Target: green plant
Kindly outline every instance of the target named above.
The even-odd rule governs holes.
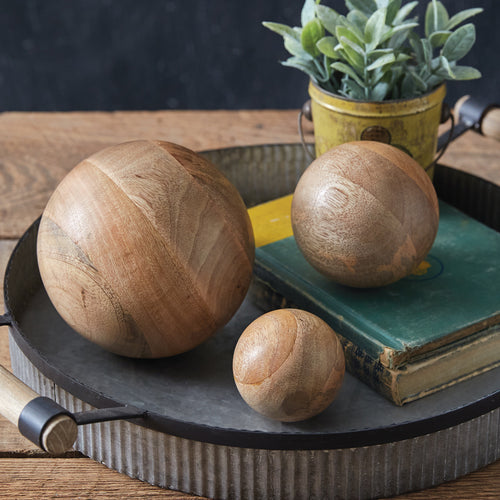
[[[419,26],[417,17],[408,18],[419,1],[413,1],[402,5],[402,0],[346,0],[347,15],[342,15],[331,8],[320,4],[320,0],[305,0],[301,13],[301,27],[293,27],[273,22],[264,22],[263,26],[283,36],[284,46],[292,56],[281,64],[306,72],[312,80],[325,90],[353,99],[376,101],[416,97],[431,90],[446,80],[465,80],[478,78],[482,75],[474,67],[457,65],[458,61],[466,55],[475,43],[475,26],[470,23],[458,27],[467,19],[481,12],[482,8],[473,8],[462,11],[450,17],[444,5],[439,0],[432,0],[428,3],[425,18],[425,36],[421,38],[414,29]]]

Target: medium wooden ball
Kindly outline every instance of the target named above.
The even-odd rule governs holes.
[[[233,375],[238,391],[249,406],[258,412],[272,419],[289,422],[304,420],[314,416],[326,409],[333,401],[342,383],[345,371],[345,361],[342,346],[336,334],[323,320],[308,312],[296,309],[280,309],[262,315],[249,325],[238,340],[233,357]]]
[[[237,190],[212,164],[196,153],[175,144],[159,141],[134,141],[107,148],[82,161],[64,178],[51,197],[41,218],[37,246],[38,263],[43,283],[52,302],[64,320],[80,334],[109,351],[130,357],[151,358],[175,355],[193,348],[208,338],[231,318],[243,300],[250,283],[255,249],[251,224],[244,204]]]
[[[375,287],[390,284],[412,273],[429,252],[436,236],[439,220],[438,200],[432,183],[422,167],[408,155],[395,147],[378,142],[360,141],[341,145],[330,150],[312,162],[298,182],[292,201],[291,217],[294,236],[298,246],[308,262],[320,272],[335,282],[354,287]]]

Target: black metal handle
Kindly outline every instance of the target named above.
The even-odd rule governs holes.
[[[0,326],[11,326],[12,324],[12,319],[9,313],[4,313],[6,314],[0,315]]]
[[[119,407],[115,407],[91,410],[75,413],[72,415],[78,425],[84,425],[92,423],[138,418],[145,418],[147,415],[147,411],[130,406],[121,406]]]

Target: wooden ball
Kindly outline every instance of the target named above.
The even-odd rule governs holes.
[[[408,155],[395,147],[378,142],[360,141],[344,144],[334,148],[319,157],[308,167],[298,183],[293,197],[291,215],[293,231],[298,246],[308,262],[320,272],[335,282],[354,287],[375,287],[390,284],[412,273],[429,252],[436,236],[439,220],[438,200],[432,183],[422,167]]]
[[[54,306],[66,322],[84,337],[115,353],[131,357],[148,358],[170,356],[189,350],[208,338],[231,318],[243,300],[251,279],[254,254],[253,232],[246,208],[237,190],[212,164],[196,153],[177,145],[160,141],[134,141],[107,148],[82,161],[64,178],[51,197],[41,219],[37,247],[38,263],[45,288]]]
[[[238,341],[233,358],[233,375],[238,391],[249,406],[258,412],[272,419],[290,422],[303,420],[316,415],[328,407],[334,399],[342,383],[345,371],[345,361],[342,346],[334,331],[322,320],[313,314],[297,309],[281,309],[264,314],[251,323],[245,330]]]

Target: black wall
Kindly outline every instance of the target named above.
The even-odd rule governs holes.
[[[261,26],[263,19],[298,25],[303,0],[42,0],[0,0],[0,110],[54,110],[175,109],[298,108],[307,98],[307,77],[295,70],[278,65],[278,61],[286,58],[281,39]],[[486,11],[473,19],[478,32],[476,46],[462,63],[476,66],[484,75],[479,81],[449,83],[447,101],[451,103],[465,93],[483,96],[493,101],[499,101],[498,89],[500,38],[500,2],[496,0],[442,0],[452,15],[465,7],[483,7]],[[344,0],[323,0],[323,4],[344,12]],[[422,23],[426,0],[419,11]]]

